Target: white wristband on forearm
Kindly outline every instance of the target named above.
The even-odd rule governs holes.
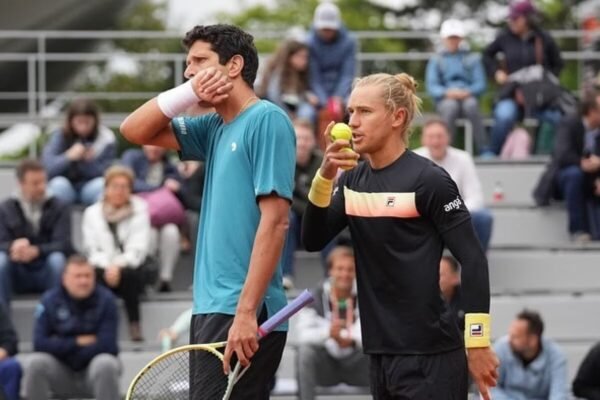
[[[161,93],[157,97],[158,106],[165,116],[172,119],[196,103],[200,100],[195,93],[193,89],[191,80],[188,81],[174,88]]]

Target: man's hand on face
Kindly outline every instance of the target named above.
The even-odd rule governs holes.
[[[212,105],[216,105],[226,100],[229,96],[229,92],[233,89],[233,85],[225,74],[214,67],[209,67],[198,72],[192,79],[192,86],[196,95],[201,101],[203,103],[207,103]]]

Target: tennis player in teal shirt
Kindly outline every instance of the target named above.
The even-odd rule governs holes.
[[[185,75],[189,80],[184,84],[162,93],[135,110],[121,125],[121,132],[129,141],[140,144],[151,144],[178,150],[183,160],[202,160],[206,162],[206,174],[195,264],[193,313],[191,325],[191,343],[207,343],[228,340],[223,368],[228,371],[232,355],[246,366],[251,358],[252,364],[234,389],[231,399],[267,399],[285,344],[287,326],[262,339],[259,346],[257,339],[257,326],[287,304],[282,285],[280,259],[288,223],[288,214],[293,192],[295,163],[295,135],[291,122],[285,112],[269,102],[258,99],[252,89],[259,62],[252,36],[231,25],[195,26],[182,41],[188,50]],[[206,380],[200,369],[194,369],[192,359],[190,400],[203,399],[201,387]],[[196,117],[178,116],[196,104],[214,107],[216,112]]]

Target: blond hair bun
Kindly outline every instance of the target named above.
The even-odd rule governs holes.
[[[409,90],[412,94],[416,94],[418,85],[417,81],[411,76],[409,74],[403,73],[399,73],[401,74],[396,74],[394,77],[398,80],[405,89]]]

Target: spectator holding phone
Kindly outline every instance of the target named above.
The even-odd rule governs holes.
[[[332,250],[327,259],[328,269],[328,278],[314,292],[315,301],[312,306],[301,311],[299,316],[298,327],[300,347],[298,351],[299,365],[297,372],[301,400],[311,400],[315,398],[315,387],[320,386],[332,386],[341,383],[358,386],[369,386],[369,357],[362,352],[362,345],[359,315],[355,284],[355,266],[352,248],[344,246],[339,246]]]

